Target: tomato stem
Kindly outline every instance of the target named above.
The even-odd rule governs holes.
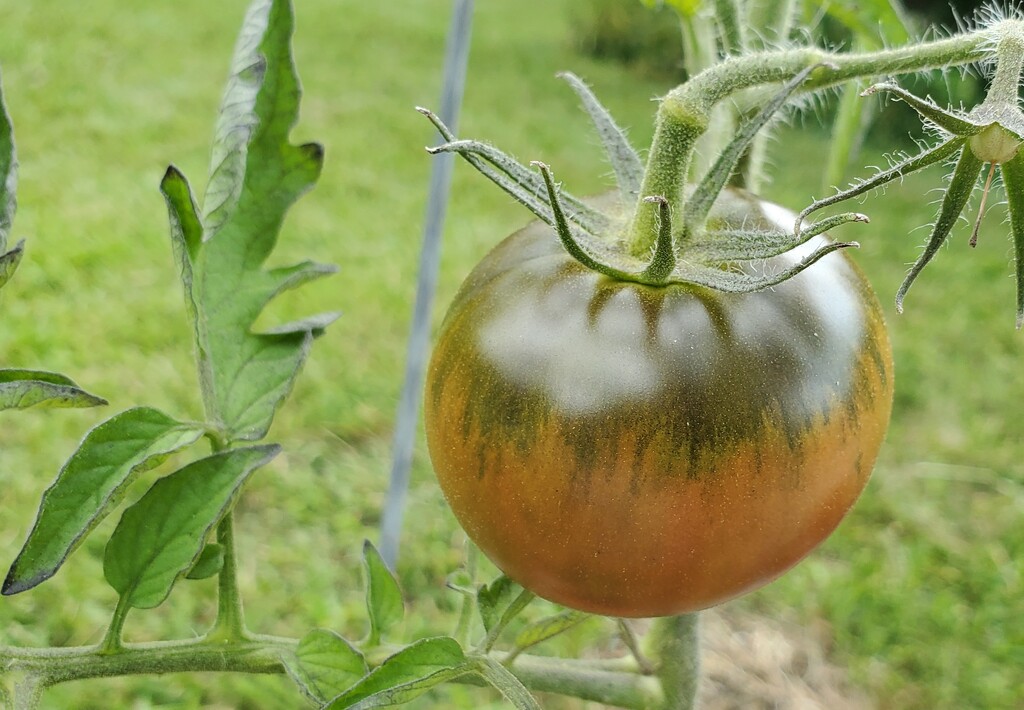
[[[657,620],[651,634],[654,647],[654,655],[658,664],[658,676],[661,682],[664,695],[662,710],[695,710],[700,669],[700,646],[698,628],[698,613],[692,613],[673,617],[665,617]]]
[[[837,53],[811,48],[761,52],[731,58],[700,73],[665,96],[658,110],[654,136],[640,192],[640,196],[663,195],[677,215],[685,205],[684,190],[697,141],[709,128],[712,110],[722,100],[743,89],[786,81],[819,63],[798,91],[821,90],[848,80],[888,73],[897,74],[976,62],[992,56],[993,32],[1001,36],[1018,34],[1024,26],[1020,21],[1009,20],[994,27],[950,38],[875,52],[853,53]],[[656,214],[638,203],[628,232],[632,255],[639,256],[648,253],[656,241],[658,230]]]

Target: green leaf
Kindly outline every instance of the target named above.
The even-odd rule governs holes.
[[[426,149],[431,154],[454,152],[458,154],[480,172],[546,223],[554,225],[554,217],[548,203],[549,195],[544,179],[501,150],[489,144],[473,140],[455,140],[453,136],[448,142]],[[567,193],[561,193],[563,200],[570,208],[573,222],[592,234],[600,234],[606,231],[610,224],[608,218],[581,200]],[[423,111],[437,127],[446,131],[441,135],[447,139],[450,133],[433,113]]]
[[[359,681],[369,670],[364,656],[342,637],[333,631],[317,629],[307,633],[299,643],[294,658],[286,659],[285,666],[288,673],[304,693],[317,702],[323,703],[339,695]]]
[[[904,300],[908,291],[922,271],[939,250],[963,211],[976,185],[983,163],[969,147],[965,147],[960,156],[946,192],[937,218],[926,246],[911,268],[898,290],[895,303],[897,312],[902,312]]]
[[[366,579],[366,602],[370,625],[369,645],[374,646],[379,643],[382,635],[392,626],[401,621],[404,615],[404,605],[399,585],[395,577],[386,565],[375,546],[367,540],[363,547],[363,560]]]
[[[804,227],[799,234],[779,231],[741,230],[720,230],[710,231],[696,238],[688,244],[688,253],[698,256],[703,260],[720,262],[764,259],[784,253],[804,243],[813,237],[847,223],[853,222],[866,223],[870,221],[865,215],[858,213],[843,213],[822,219]]]
[[[143,497],[125,511],[106,547],[104,562],[104,574],[107,581],[132,608],[151,608],[157,606],[167,597],[177,579],[191,568],[196,561],[210,532],[230,508],[241,487],[255,469],[270,461],[281,449],[276,444],[229,450],[198,460],[157,481]]]
[[[894,180],[899,179],[935,163],[943,161],[962,149],[968,138],[954,138],[927,149],[916,155],[908,158],[866,180],[860,181],[848,188],[828,197],[816,200],[798,214],[794,229],[796,233],[802,232],[803,219],[813,212],[863,194]]]
[[[41,406],[57,408],[79,408],[106,405],[107,401],[83,390],[70,379],[65,376],[52,372],[18,369],[0,369],[0,410],[9,409],[23,409],[34,406]]]
[[[198,208],[187,180],[174,166],[169,166],[161,182],[160,188],[166,202],[171,230],[172,250],[178,264],[188,312],[197,340],[201,335],[198,329],[198,307],[194,290],[194,275],[195,263],[202,245],[203,229],[198,213]],[[212,387],[209,383],[204,383],[204,388]]]
[[[223,567],[225,552],[223,546],[218,543],[209,543],[204,546],[200,555],[186,575],[186,578],[190,580],[199,580],[206,579],[218,574]]]
[[[541,619],[526,626],[515,637],[514,646],[517,653],[556,636],[593,617],[588,614],[573,610],[566,610],[557,614]]]
[[[613,168],[624,203],[627,204],[638,197],[644,173],[644,167],[639,156],[628,140],[624,131],[618,126],[609,112],[598,100],[591,90],[581,79],[571,72],[563,72],[558,75],[568,82],[580,99],[586,111],[591,118]]]
[[[1024,152],[1019,152],[1015,157],[1000,166],[1008,205],[1009,219],[1014,246],[1014,264],[1016,280],[1016,326],[1019,331],[1024,323]]]
[[[979,134],[986,126],[986,122],[978,122],[956,111],[944,108],[927,99],[920,98],[896,84],[888,82],[872,85],[862,92],[861,96],[869,96],[881,92],[886,92],[896,97],[904,102],[914,110],[926,123],[930,123],[947,133],[960,136],[967,136]]]
[[[394,654],[354,686],[331,701],[325,708],[329,710],[340,710],[346,708],[355,708],[359,710],[397,705],[407,702],[440,684],[474,671],[458,643],[450,637],[435,637],[417,641]]]
[[[20,263],[24,253],[24,240],[21,240],[12,250],[2,253],[2,247],[0,247],[0,289],[10,280]]]
[[[482,585],[478,592],[478,605],[481,618],[486,631],[490,632],[494,628],[522,594],[524,589],[505,575],[501,575],[489,584]]]
[[[258,0],[251,5],[239,36],[215,134],[210,176],[201,218],[185,179],[171,167],[161,185],[169,210],[172,238],[188,302],[195,321],[201,385],[210,416],[230,440],[256,440],[264,437],[279,406],[289,393],[297,373],[308,354],[311,341],[335,315],[319,316],[254,334],[252,326],[269,301],[283,290],[333,272],[334,268],[307,262],[283,269],[263,270],[262,265],[274,248],[286,210],[314,184],[322,168],[323,152],[319,144],[292,145],[287,137],[297,120],[301,93],[291,54],[292,8],[288,0]]]
[[[520,710],[541,710],[541,707],[525,686],[505,667],[490,657],[479,657],[474,659],[474,671],[502,694],[514,707]]]
[[[62,468],[53,484],[44,492],[36,521],[23,548],[9,571],[2,590],[5,595],[14,594],[31,588],[51,577],[83,540],[121,500],[127,488],[138,474],[159,464],[166,456],[195,442],[203,433],[202,427],[176,421],[156,409],[141,407],[123,411],[91,430]]]
[[[2,86],[0,84],[0,254],[6,255],[6,245],[11,229],[16,209],[17,163],[12,124],[6,106]]]

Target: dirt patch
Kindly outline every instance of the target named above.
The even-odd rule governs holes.
[[[826,630],[815,630],[727,608],[701,612],[702,660],[702,679],[699,709],[707,710],[872,710],[875,706],[865,694],[851,685],[842,669],[829,661],[827,654],[829,636]]]

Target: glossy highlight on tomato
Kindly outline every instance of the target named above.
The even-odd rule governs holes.
[[[845,253],[835,253],[775,288],[746,294],[728,294],[688,285],[651,286],[617,281],[585,269],[565,253],[554,231],[539,221],[510,236],[485,257],[464,282],[444,320],[427,375],[425,417],[430,455],[445,497],[467,534],[500,569],[539,596],[584,611],[628,618],[680,614],[712,606],[770,582],[805,556],[833,531],[866,485],[889,420],[893,388],[892,354],[879,305],[864,277]],[[724,226],[792,228],[791,213],[739,190],[726,190],[711,217]],[[779,268],[811,245],[761,264],[761,268]]]

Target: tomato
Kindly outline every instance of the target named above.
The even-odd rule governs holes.
[[[430,455],[445,496],[466,533],[503,572],[543,598],[584,611],[623,617],[674,615],[709,607],[764,585],[794,565],[833,531],[865,486],[888,425],[893,390],[891,350],[879,305],[864,277],[844,253],[835,253],[773,289],[733,295],[690,285],[651,286],[617,281],[582,267],[564,251],[553,229],[538,221],[507,238],[474,269],[460,289],[442,325],[428,373],[424,412]],[[793,213],[741,191],[725,190],[710,219],[723,227],[792,229]],[[762,264],[762,268],[779,268],[813,247],[808,245]]]

